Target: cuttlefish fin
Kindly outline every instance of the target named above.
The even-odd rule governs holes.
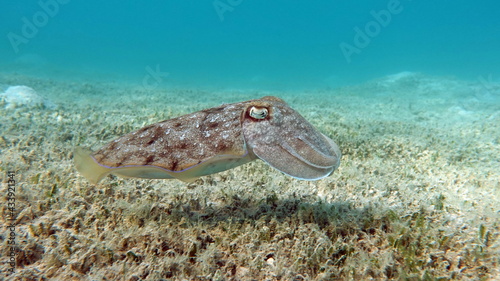
[[[230,169],[253,160],[250,154],[240,155],[233,155],[230,153],[217,156],[202,163],[180,172],[168,171],[160,167],[150,166],[142,166],[116,167],[110,168],[99,164],[91,155],[93,152],[87,148],[77,147],[74,152],[74,162],[77,170],[91,183],[96,184],[103,178],[109,174],[113,174],[125,178],[138,178],[161,179],[170,179],[175,178],[188,183],[193,182],[203,175],[211,174]]]
[[[77,170],[89,181],[94,184],[98,183],[99,181],[111,172],[111,169],[102,166],[95,162],[95,160],[91,157],[92,151],[88,149],[80,147],[77,147],[74,152],[74,162]]]
[[[102,179],[109,174],[114,174],[126,178],[154,178],[152,179],[161,178],[174,178],[171,173],[167,172],[160,168],[156,167],[125,167],[109,168],[98,164],[91,155],[93,152],[87,148],[77,147],[74,152],[74,161],[76,168],[87,180],[93,184],[97,184]],[[196,178],[185,177],[180,179],[186,182],[191,182],[196,180]]]

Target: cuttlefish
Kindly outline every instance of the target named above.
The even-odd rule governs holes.
[[[306,180],[317,180],[329,176],[340,164],[341,152],[335,142],[317,130],[302,116],[277,97],[268,96],[259,99],[230,104],[226,104],[156,123],[127,134],[112,141],[95,152],[80,147],[75,150],[74,160],[77,170],[92,183],[96,183],[109,174],[125,177],[160,179],[178,179],[189,183],[202,176],[216,173],[233,168],[257,159],[261,159],[272,167],[294,178]]]

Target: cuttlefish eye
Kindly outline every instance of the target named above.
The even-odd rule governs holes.
[[[250,108],[249,114],[252,118],[257,119],[265,119],[268,115],[268,109],[264,107],[255,107],[255,106]]]

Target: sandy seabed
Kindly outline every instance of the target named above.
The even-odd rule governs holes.
[[[57,108],[6,108],[4,100],[0,105],[0,170],[2,179],[0,209],[2,213],[0,279],[11,280],[500,280],[500,85],[492,82],[459,80],[412,73],[402,73],[347,87],[296,93],[241,90],[207,91],[192,89],[151,89],[115,82],[60,81],[3,73],[0,77],[0,85],[27,85],[55,104]],[[295,180],[258,161],[221,173],[203,177],[191,184],[175,180],[148,180],[108,177],[97,185],[90,184],[75,170],[72,160],[74,146],[86,146],[96,149],[114,138],[149,124],[222,104],[258,98],[273,94],[285,100],[321,131],[337,142],[343,153],[341,167],[326,179],[312,182]],[[9,195],[9,178],[15,180],[14,193]],[[11,255],[15,258],[14,268],[8,263]]]

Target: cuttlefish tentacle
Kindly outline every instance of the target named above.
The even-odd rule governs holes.
[[[283,100],[275,97],[265,97],[261,99],[219,106],[150,125],[116,139],[95,152],[80,147],[75,150],[74,159],[77,170],[91,182],[96,183],[109,174],[113,174],[124,177],[151,178],[169,179],[174,178],[189,182],[203,176],[227,170],[260,158],[273,167],[291,176],[301,179],[314,180],[326,177],[339,166],[341,154],[337,145],[330,139],[319,132],[299,114],[288,106]]]

